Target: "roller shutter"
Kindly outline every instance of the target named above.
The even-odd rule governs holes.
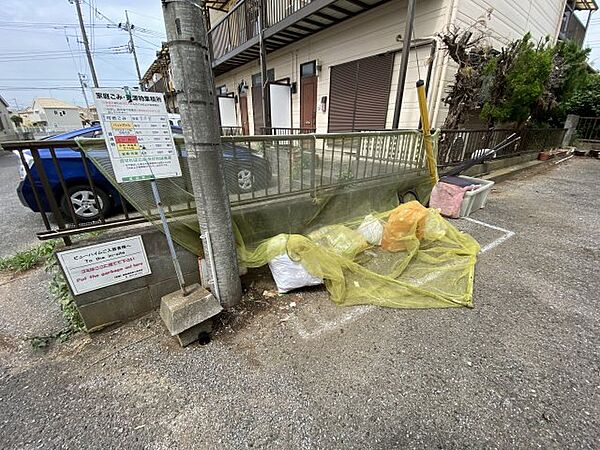
[[[329,110],[329,132],[340,132],[384,129],[388,108],[393,66],[393,53],[373,56],[331,67]]]

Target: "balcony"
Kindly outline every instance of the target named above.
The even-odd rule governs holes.
[[[598,9],[595,0],[567,0],[559,34],[560,40],[567,41],[567,40],[575,42],[580,46],[582,46],[587,32],[587,25],[584,24],[577,15],[575,11],[586,11],[590,14]]]
[[[390,0],[270,0],[264,2],[264,36],[266,52],[271,52],[304,38],[382,4]],[[242,65],[259,57],[259,0],[241,0],[223,18],[212,27],[209,33],[213,51],[213,67],[215,75],[219,75]]]

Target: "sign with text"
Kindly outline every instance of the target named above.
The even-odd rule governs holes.
[[[93,88],[95,102],[116,179],[119,183],[181,176],[181,169],[176,148],[174,143],[163,94],[150,92],[133,91],[117,88]]]
[[[150,274],[151,272],[141,235],[100,244],[59,252],[57,256],[72,290],[75,295],[81,294]]]

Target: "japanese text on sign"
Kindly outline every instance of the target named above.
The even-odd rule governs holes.
[[[147,275],[151,272],[141,235],[104,243],[65,251],[58,253],[58,258],[73,293],[77,295]]]
[[[159,93],[127,93],[125,89],[111,88],[97,88],[93,90],[97,109],[102,126],[115,177],[118,183],[181,176],[181,170],[177,152],[173,139],[163,95]]]

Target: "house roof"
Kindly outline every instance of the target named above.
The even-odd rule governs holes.
[[[43,97],[35,98],[33,103],[37,105],[42,108],[52,108],[73,109],[79,109],[79,107],[75,105],[68,103],[58,99],[52,98]]]

